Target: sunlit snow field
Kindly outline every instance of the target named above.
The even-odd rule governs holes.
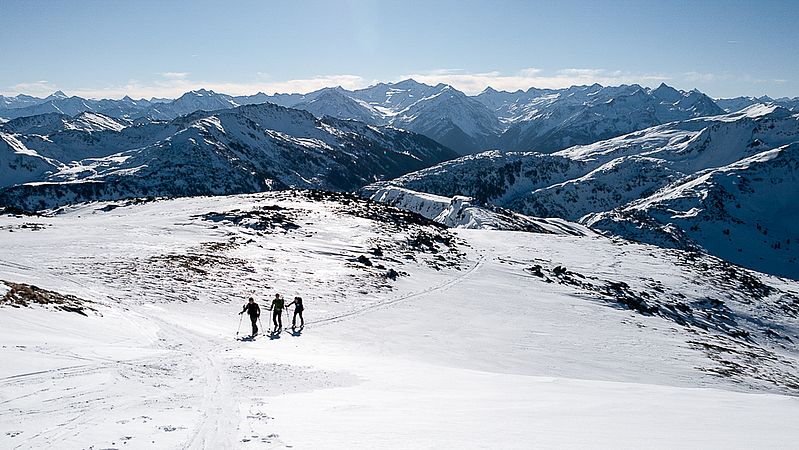
[[[594,282],[623,282],[639,292],[656,285],[686,296],[688,302],[723,295],[726,287],[679,263],[678,253],[596,236],[582,237],[479,230],[449,230],[422,223],[396,223],[371,216],[360,201],[283,194],[181,199],[138,204],[102,203],[69,208],[52,217],[0,217],[0,280],[30,284],[86,300],[85,316],[48,307],[0,308],[0,448],[760,448],[794,448],[799,440],[799,430],[792,421],[799,413],[795,346],[762,340],[756,327],[763,322],[797,341],[797,319],[774,313],[778,295],[797,295],[798,283],[760,275],[779,292],[752,304],[730,300],[727,305],[741,329],[751,330],[756,346],[769,358],[746,360],[747,343],[719,333],[625,308],[593,290],[559,282],[551,270],[558,264]],[[262,329],[270,328],[268,305],[275,292],[306,299],[306,327],[292,331],[284,312],[284,332],[239,342],[249,331],[248,319],[237,315],[249,295],[262,304]],[[741,365],[740,374],[720,371],[727,359]],[[543,278],[529,269],[540,264]],[[712,346],[731,349],[715,354]]]

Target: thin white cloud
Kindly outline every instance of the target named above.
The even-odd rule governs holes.
[[[540,70],[542,69],[534,68],[526,68],[519,71],[519,75],[523,76],[524,77],[533,77],[537,76],[544,71]]]
[[[178,79],[182,80],[188,78],[190,74],[189,72],[163,72],[159,74],[164,78],[169,79]]]
[[[721,78],[726,78],[725,76],[721,76],[713,73],[691,72],[687,72],[683,74],[683,78],[687,81],[692,82],[699,82],[703,83],[712,82],[717,80]]]
[[[289,81],[267,82],[262,84],[265,88],[259,90],[264,92],[305,93],[320,89],[326,87],[331,87],[340,86],[346,89],[359,89],[376,83],[378,80],[369,80],[357,75],[345,75],[333,75],[313,77],[314,78],[287,80]]]
[[[11,87],[11,91],[10,95],[24,94],[43,97],[49,95],[58,90],[55,85],[45,80],[37,81],[17,84]]]
[[[611,73],[602,69],[576,68],[565,68],[567,69],[562,69],[556,72],[558,75],[566,77],[572,77],[589,78],[600,77],[604,75],[618,76],[620,74],[619,70]]]

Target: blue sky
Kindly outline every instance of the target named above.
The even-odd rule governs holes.
[[[0,94],[24,93],[42,95],[60,89],[72,95],[117,98],[129,93],[133,97],[173,97],[200,86],[232,94],[287,92],[305,92],[325,86],[363,87],[378,81],[396,81],[409,77],[429,83],[445,82],[471,94],[490,86],[510,90],[531,87],[560,87],[597,82],[604,84],[638,83],[655,87],[662,81],[682,89],[698,88],[715,97],[744,95],[799,96],[799,41],[796,28],[799,21],[799,1],[540,1],[358,1],[79,1],[0,0]]]

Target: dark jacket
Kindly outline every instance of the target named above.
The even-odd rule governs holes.
[[[260,308],[257,303],[249,304],[250,303],[246,304],[245,305],[242,311],[243,312],[248,312],[248,314],[252,317],[258,317],[260,314]]]

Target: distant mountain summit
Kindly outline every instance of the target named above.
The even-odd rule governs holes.
[[[595,84],[590,86],[577,86],[561,90],[537,90],[502,94],[503,101],[498,102],[499,95],[494,94],[491,100],[484,96],[481,101],[493,103],[496,111],[505,116],[499,118],[509,126],[499,137],[497,147],[506,150],[533,150],[541,152],[551,152],[574,145],[586,144],[672,121],[725,113],[710,98],[696,91],[686,92],[678,91],[664,84],[654,90],[635,85],[624,85],[616,87],[605,87]]]
[[[367,103],[361,100],[349,96],[341,87],[336,88],[331,88],[322,90],[310,100],[293,105],[292,107],[308,111],[320,118],[327,116],[343,119],[357,120],[366,123],[374,125],[379,124],[383,122],[381,114]]]
[[[0,204],[31,210],[43,209],[81,201],[149,196],[187,196],[254,192],[292,187],[337,190],[352,190],[374,181],[393,178],[458,156],[453,151],[424,136],[390,127],[371,126],[360,122],[333,118],[318,119],[308,112],[267,103],[212,111],[197,111],[174,119],[132,125],[95,113],[83,113],[74,117],[55,114],[16,119],[0,126]],[[206,97],[225,100],[211,91],[195,91],[182,97],[181,105]]]
[[[49,101],[62,100],[69,98],[63,91],[58,90],[44,99],[45,101]]]
[[[799,97],[791,98],[786,97],[778,99],[773,99],[767,96],[762,96],[758,98],[754,97],[748,97],[740,96],[740,97],[721,99],[715,99],[716,104],[727,112],[732,112],[739,111],[754,105],[777,105],[792,111],[799,112]]]

